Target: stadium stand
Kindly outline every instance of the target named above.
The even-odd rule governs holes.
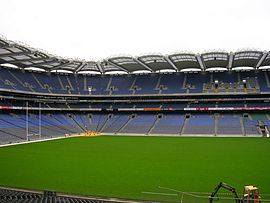
[[[236,114],[224,113],[219,115],[206,113],[201,114],[195,113],[196,114],[166,113],[160,114],[150,113],[141,113],[131,114],[119,113],[115,114],[93,113],[89,114],[72,112],[74,114],[60,113],[50,113],[42,114],[41,120],[42,122],[42,138],[48,138],[76,134],[81,134],[87,131],[101,132],[108,134],[128,134],[171,135],[194,135],[217,136],[262,136],[259,129],[259,121],[260,121],[268,125],[270,122],[267,115],[261,115],[265,119],[259,118],[255,118],[247,113],[248,117],[244,117],[240,114]],[[26,139],[26,116],[23,114],[14,114],[0,113],[0,143],[3,144],[25,141]],[[40,139],[38,132],[39,123],[38,114],[30,114],[29,119],[29,130],[32,135],[29,139],[31,140]]]
[[[121,128],[121,133],[126,134],[148,134],[149,131],[151,126],[154,124],[155,118],[153,115],[147,115],[149,114],[142,115],[138,114],[140,115],[136,115],[135,117],[130,119],[130,120],[127,124],[122,130]]]
[[[117,134],[121,129],[122,128],[126,125],[129,120],[129,115],[127,114],[120,114],[116,115],[112,115],[112,116],[108,121],[106,125],[106,127],[105,125],[101,132],[106,133]]]
[[[52,73],[48,74],[42,73],[33,73],[25,71],[5,68],[1,67],[1,73],[0,88],[3,90],[15,90],[42,93],[61,94],[84,95],[135,95],[176,94],[209,93],[248,92],[252,93],[261,92],[269,92],[270,90],[268,73],[264,71],[251,70],[242,72],[225,73],[219,74],[214,72],[196,73],[179,73],[161,74],[155,73],[143,75],[126,75],[105,75],[99,76],[95,75],[81,76],[75,76],[71,74],[58,74]],[[223,79],[220,75],[226,76]]]
[[[219,115],[218,122],[218,127],[217,134],[220,135],[242,135],[244,134],[243,129],[243,128],[241,125],[240,119],[241,117],[237,115],[229,114],[222,114],[224,115]]]
[[[157,114],[157,119],[155,125],[151,131],[150,135],[151,134],[161,135],[165,134],[169,135],[180,134],[181,129],[183,125],[184,121],[183,115],[171,114],[159,114],[158,116]]]
[[[214,120],[213,116],[209,115],[192,114],[194,115],[190,115],[187,119],[187,115],[186,118],[186,120],[183,132],[182,133],[182,134],[191,135],[214,135]]]
[[[73,60],[56,57],[0,38],[0,144],[3,144],[63,136],[91,132],[118,135],[125,134],[192,136],[190,135],[213,136],[268,136],[269,114],[270,74],[269,70],[270,62],[270,53],[253,50],[241,51],[233,53],[217,52],[212,52],[200,54],[182,53],[165,56],[159,55],[147,55],[139,57],[116,57],[103,60],[99,62]],[[141,70],[148,73],[136,73]]]
[[[43,193],[39,191],[35,191],[31,192],[31,191],[18,190],[14,189],[0,188],[0,202],[11,203],[18,203],[16,202],[25,203],[30,203],[28,202],[35,203],[47,203],[45,202],[51,203],[55,202],[60,203],[103,203],[126,202],[128,201],[120,200],[112,200],[100,199],[88,197],[80,197],[70,196],[63,194],[59,194],[58,196],[55,192],[49,191],[44,191]]]

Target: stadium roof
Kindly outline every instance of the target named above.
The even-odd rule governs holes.
[[[11,64],[23,69],[27,68],[37,68],[46,71],[69,71],[74,73],[78,73],[87,71],[91,71],[102,74],[114,71],[120,71],[128,73],[132,73],[138,71],[145,71],[154,72],[166,70],[180,71],[189,69],[202,70],[209,70],[213,68],[220,68],[228,70],[240,67],[247,67],[255,69],[270,66],[270,52],[265,52],[254,50],[239,51],[234,53],[218,52],[212,52],[200,54],[182,53],[167,55],[166,56],[157,54],[153,55],[146,55],[138,57],[134,57],[128,56],[108,58],[101,61],[88,61],[58,57],[26,46],[3,39],[0,39],[0,64]]]

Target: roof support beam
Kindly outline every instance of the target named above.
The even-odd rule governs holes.
[[[144,67],[148,70],[152,72],[154,72],[150,67],[141,60],[138,58],[134,58],[135,61]]]
[[[6,44],[2,44],[3,41],[1,41],[0,48],[8,48],[13,46],[14,45],[7,42],[4,43]]]
[[[169,56],[165,56],[164,58],[173,68],[174,69],[177,71],[178,71],[178,69],[171,59],[170,60]]]
[[[104,70],[102,66],[101,67],[101,62],[97,62],[97,66],[99,70],[103,75],[105,71]]]
[[[201,70],[205,71],[206,69],[205,65],[202,59],[201,55],[196,55],[196,58],[200,66]]]
[[[50,69],[50,71],[55,70],[61,69],[61,68],[66,66],[70,64],[72,64],[72,62],[65,62],[61,64],[54,67]]]
[[[75,69],[74,73],[78,73],[81,69],[85,67],[87,64],[86,62],[82,62],[80,66],[79,67]]]
[[[9,45],[9,43],[2,39],[1,38],[0,36],[0,48],[8,47]]]
[[[49,60],[51,61],[46,61],[38,63],[36,63],[30,66],[37,67],[35,66],[40,66],[47,65],[51,63],[58,62],[59,60],[55,58],[53,59]],[[41,60],[45,60],[43,59],[38,59]],[[30,61],[29,59],[30,62],[34,60],[32,60]]]
[[[234,53],[230,52],[229,55],[229,61],[228,66],[228,70],[231,70],[232,69],[234,57]]]
[[[13,52],[4,54],[0,54],[0,57],[11,57],[15,56],[26,55],[28,58],[27,54],[33,54],[31,52],[27,52],[23,51],[24,52]]]
[[[106,61],[106,62],[115,67],[123,71],[130,73],[131,72],[121,66],[113,62],[109,59],[104,61]]]
[[[256,64],[255,68],[258,69],[264,61],[268,54],[268,52],[264,52],[260,59],[259,59],[257,64]]]
[[[51,58],[46,58],[48,57],[44,58],[38,58],[24,59],[16,59],[12,61],[9,62],[13,62],[20,63],[25,62],[32,62],[44,60],[49,59]]]

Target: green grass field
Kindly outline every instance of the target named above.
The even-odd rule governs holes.
[[[167,187],[188,192],[212,192],[214,188],[219,182],[223,181],[236,187],[240,194],[244,185],[253,184],[258,185],[262,194],[270,193],[270,140],[262,138],[193,138],[183,137],[179,138],[165,137],[127,137],[99,136],[101,137],[79,137],[0,148],[0,186],[7,186],[42,190],[47,189],[61,192],[99,196],[138,199],[152,199],[170,201],[175,201],[175,196],[167,197],[160,195],[149,195],[142,193],[143,191],[174,193],[167,190],[161,190],[158,186]]]

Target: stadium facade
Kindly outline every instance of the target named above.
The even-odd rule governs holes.
[[[0,39],[0,112],[0,143],[4,144],[39,139],[89,132],[118,135],[123,134],[193,136],[269,136],[268,127],[270,120],[269,113],[270,75],[269,69],[270,63],[270,53],[251,50],[232,53],[220,52],[215,52],[199,54],[182,53],[165,56],[161,55],[149,55],[138,57],[119,57],[109,58],[99,62],[65,59],[58,57],[15,43]],[[136,73],[139,71],[146,71],[149,73]],[[123,74],[109,74],[115,72]],[[64,73],[60,71],[67,71],[70,73]],[[91,74],[85,73],[91,70]]]

